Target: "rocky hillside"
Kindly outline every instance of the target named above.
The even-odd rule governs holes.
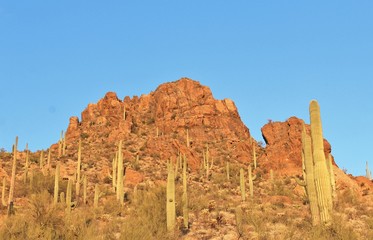
[[[51,145],[50,149],[43,151],[44,166],[40,166],[42,151],[30,153],[30,163],[26,180],[24,175],[26,151],[18,152],[17,177],[15,191],[16,215],[40,224],[32,227],[45,233],[47,225],[53,239],[69,239],[65,234],[69,233],[70,239],[77,239],[81,236],[90,236],[94,239],[159,239],[163,238],[178,239],[334,239],[373,239],[373,183],[366,178],[347,175],[334,163],[338,199],[335,205],[336,224],[329,230],[321,229],[311,234],[309,206],[303,188],[295,183],[294,177],[302,176],[302,149],[301,136],[303,121],[293,116],[284,122],[271,122],[262,127],[264,146],[251,137],[249,129],[242,122],[234,102],[230,99],[216,100],[209,88],[185,77],[177,81],[160,85],[154,92],[140,96],[126,97],[121,101],[113,91],[108,93],[96,103],[88,105],[80,117],[71,117],[65,137],[65,154],[61,154],[62,141]],[[185,156],[188,164],[189,229],[182,228],[181,177],[176,176],[176,204],[179,230],[171,235],[165,233],[165,187],[167,176],[166,162],[170,159],[176,163],[180,156]],[[75,224],[81,228],[71,228],[70,215],[63,214],[63,204],[51,209],[48,204],[53,193],[54,172],[58,162],[61,169],[61,192],[65,191],[68,179],[76,179],[79,140],[81,140],[81,173],[87,178],[88,200],[83,204],[79,196],[74,196],[76,205],[71,213],[77,217]],[[125,205],[118,206],[112,186],[112,163],[117,151],[119,140],[123,141],[122,149],[125,167]],[[246,170],[249,165],[254,165],[254,158],[258,167],[252,171],[256,178],[252,197],[242,203],[239,177],[241,168]],[[30,231],[31,225],[26,223],[21,229],[15,227],[11,218],[5,218],[6,206],[1,211],[3,238],[22,237],[25,232]],[[0,176],[10,183],[11,167],[11,154],[2,152],[0,156],[1,161]],[[93,208],[93,197],[96,184],[101,188],[99,207]],[[325,157],[333,152],[330,143],[324,139]],[[208,151],[210,168],[206,173],[204,163]],[[41,206],[34,202],[36,197],[45,199]],[[56,213],[45,221],[42,214]],[[46,213],[34,213],[40,208],[44,209]],[[39,239],[49,239],[39,233]],[[230,166],[227,178],[227,162]],[[30,172],[34,174],[31,181]]]

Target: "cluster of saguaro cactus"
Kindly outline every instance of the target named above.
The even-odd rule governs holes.
[[[175,226],[176,215],[175,196],[175,170],[172,162],[171,160],[167,162],[167,169],[168,173],[167,178],[167,187],[166,198],[167,204],[166,202],[167,222],[167,230],[171,232],[174,230]]]
[[[369,169],[368,162],[366,162],[366,177],[370,180],[372,180],[372,174],[370,170]]]
[[[317,225],[320,221],[324,224],[330,224],[332,220],[333,199],[333,189],[335,189],[335,183],[332,162],[330,155],[327,162],[324,152],[322,130],[320,112],[319,106],[316,100],[312,100],[310,104],[311,133],[311,137],[308,136],[304,126],[302,132],[302,154],[305,168],[304,173],[305,174],[303,183],[299,181],[298,182],[306,187],[307,194],[309,199],[313,225]]]

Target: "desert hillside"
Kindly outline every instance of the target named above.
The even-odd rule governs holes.
[[[216,100],[210,89],[191,79],[183,78],[177,81],[163,84],[149,94],[121,99],[113,92],[108,93],[96,103],[90,103],[80,116],[71,116],[68,128],[64,130],[60,140],[44,150],[30,152],[22,146],[12,153],[0,152],[0,178],[2,182],[2,205],[0,209],[0,239],[217,239],[373,239],[373,182],[367,178],[348,175],[337,166],[339,160],[333,158],[332,146],[326,139],[322,139],[323,160],[332,162],[328,172],[332,188],[330,218],[322,218],[316,225],[310,209],[313,201],[307,188],[298,182],[307,182],[302,159],[305,137],[313,135],[309,120],[290,116],[285,122],[268,122],[262,129],[263,140],[255,140],[241,119],[235,104],[231,99]],[[9,198],[13,170],[15,169],[14,196],[11,202]],[[317,190],[318,198],[325,192]],[[14,208],[9,212],[10,201]],[[318,201],[319,207],[323,208],[322,202]]]

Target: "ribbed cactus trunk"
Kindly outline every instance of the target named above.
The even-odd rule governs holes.
[[[56,168],[55,172],[55,176],[54,193],[54,204],[57,204],[59,195],[59,186],[60,170],[60,165],[58,162]]]
[[[172,161],[169,161],[167,165],[168,172],[167,181],[167,190],[166,195],[167,201],[166,205],[167,217],[167,229],[169,232],[173,232],[175,228],[176,213],[175,196],[175,178],[174,167]]]
[[[330,178],[330,180],[332,191],[332,200],[336,200],[336,183],[335,179],[333,166],[332,161],[332,155],[329,153],[327,160],[327,165]]]
[[[241,200],[244,201],[246,200],[246,196],[245,183],[244,171],[241,167],[240,172],[240,186],[241,196]]]
[[[320,109],[316,100],[312,100],[310,104],[310,109],[311,129],[312,143],[313,149],[314,171],[315,183],[321,222],[325,224],[330,224],[332,220],[332,191],[330,182],[330,178],[324,153],[323,138],[322,131],[322,127],[320,113]]]
[[[317,199],[317,195],[315,183],[314,172],[313,160],[312,151],[312,145],[311,138],[306,132],[305,126],[303,124],[302,135],[302,153],[304,161],[304,176],[303,174],[306,184],[306,190],[308,197],[310,205],[311,215],[312,219],[312,223],[314,226],[320,223],[320,215],[318,203]]]
[[[10,186],[9,192],[8,207],[8,213],[7,211],[8,216],[13,215],[14,213],[14,209],[13,202],[15,182],[16,174],[17,156],[17,149],[18,141],[18,137],[17,135],[15,142],[15,143],[13,146],[13,159],[12,172]]]

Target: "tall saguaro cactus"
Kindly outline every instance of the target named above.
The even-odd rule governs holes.
[[[123,185],[124,169],[123,162],[122,145],[122,141],[121,139],[118,145],[118,157],[117,176],[117,185],[116,183],[117,191],[117,199],[122,205],[124,202],[124,192]]]
[[[76,196],[78,200],[80,192],[81,175],[81,139],[79,139],[78,154],[77,170],[76,179]]]
[[[168,173],[167,180],[167,192],[166,196],[167,200],[166,206],[167,216],[167,230],[171,232],[174,231],[175,227],[176,214],[175,195],[175,178],[174,167],[172,161],[168,161],[167,166]]]
[[[256,150],[255,143],[254,140],[252,145],[253,147],[253,159],[254,169],[258,168],[257,167],[257,163]]]
[[[330,178],[324,153],[323,138],[322,131],[322,127],[320,113],[320,108],[318,103],[316,100],[312,100],[309,109],[310,113],[311,131],[313,152],[314,168],[314,172],[315,182],[318,204],[320,212],[320,218],[323,224],[330,224],[332,220],[331,215],[333,206],[332,197],[332,188],[330,182]]]
[[[15,143],[13,146],[13,158],[12,173],[9,192],[8,209],[8,213],[7,211],[8,216],[13,215],[14,213],[14,208],[13,204],[14,198],[13,200],[14,195],[14,191],[16,174],[17,156],[17,149],[18,141],[18,137],[17,135],[15,142]]]

